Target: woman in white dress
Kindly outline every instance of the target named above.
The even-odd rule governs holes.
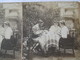
[[[65,21],[61,20],[63,21],[60,21],[61,31],[61,36],[59,44],[60,42],[60,44],[64,44],[65,41],[65,44],[68,37],[69,33],[69,30],[67,26],[65,25]]]
[[[10,28],[10,24],[7,20],[5,23],[4,21],[4,38],[1,45],[1,49],[4,49],[9,50],[13,48],[13,42],[12,44],[13,39],[12,41],[13,37],[12,34],[13,36],[13,31],[11,27]]]
[[[60,33],[61,28],[58,26],[58,22],[56,21],[52,23],[55,23],[50,27],[49,31],[50,43],[51,44],[52,44],[57,48],[55,49],[59,49],[59,45]]]

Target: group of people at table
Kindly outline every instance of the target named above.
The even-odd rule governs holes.
[[[33,35],[34,35],[32,39],[36,42],[39,42],[40,46],[41,44],[41,48],[44,52],[48,51],[48,46],[49,44],[53,44],[56,48],[56,50],[59,50],[59,41],[62,40],[68,39],[67,38],[69,33],[69,29],[68,28],[65,24],[65,20],[57,21],[53,21],[53,25],[47,30],[43,29],[43,24],[45,23],[41,20],[39,20],[37,24],[36,24],[32,27]]]

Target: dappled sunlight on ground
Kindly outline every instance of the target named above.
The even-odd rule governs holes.
[[[39,55],[34,56],[32,60],[80,60],[80,51],[79,50],[75,50],[75,56],[73,56],[72,52],[69,50],[67,50],[65,55],[64,57],[63,53],[59,55],[58,56],[54,54],[50,56],[46,57],[38,56]]]

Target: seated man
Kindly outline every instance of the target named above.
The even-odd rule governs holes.
[[[41,46],[42,50],[46,51],[45,50],[45,45],[47,40],[46,36],[47,38],[47,32],[49,31],[45,30],[44,31],[43,25],[43,21],[41,20],[39,20],[39,23],[33,26],[32,29],[33,32],[36,37],[33,38],[34,41],[39,42],[39,43]]]

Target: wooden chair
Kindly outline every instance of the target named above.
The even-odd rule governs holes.
[[[64,56],[66,52],[66,49],[72,49],[73,55],[75,55],[74,50],[74,42],[75,38],[72,36],[73,37],[69,36],[68,37],[68,38],[64,40],[61,40],[60,38],[59,45],[59,52],[61,47],[62,48],[64,49]]]
[[[4,57],[5,59],[5,55],[6,55],[8,50],[13,50],[13,58],[15,58],[15,53],[17,42],[18,38],[18,34],[15,34],[15,37],[14,35],[12,36],[10,42],[11,40],[11,45],[8,46],[11,46],[7,48],[7,49],[2,47],[2,49],[6,50],[5,51],[4,53]]]

